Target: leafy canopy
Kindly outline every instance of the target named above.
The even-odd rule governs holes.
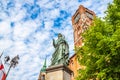
[[[77,80],[87,80],[91,79],[96,80],[96,79],[101,80],[119,80],[120,78],[120,0],[114,0],[112,4],[109,4],[106,12],[106,16],[104,20],[100,19],[101,18],[96,18],[93,23],[95,24],[91,26],[90,28],[83,33],[83,39],[84,37],[83,43],[84,41],[84,46],[83,46],[77,50],[78,59],[80,63],[80,65],[84,65],[85,67],[85,69],[83,69],[79,70],[79,74],[77,78]]]

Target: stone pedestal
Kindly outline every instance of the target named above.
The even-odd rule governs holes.
[[[72,72],[67,66],[63,65],[57,65],[53,66],[50,66],[50,67],[46,69],[46,80],[71,80],[71,76]]]

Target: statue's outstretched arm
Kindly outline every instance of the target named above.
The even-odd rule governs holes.
[[[56,47],[55,40],[53,38],[53,46]]]

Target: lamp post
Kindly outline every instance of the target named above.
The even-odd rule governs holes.
[[[14,57],[10,60],[10,57],[8,56],[6,56],[4,60],[5,62],[5,64],[9,64],[9,68],[7,72],[6,77],[6,79],[8,75],[10,71],[10,70],[13,66],[14,69],[18,63],[19,57],[19,55],[18,55]],[[9,63],[7,62],[10,61]]]

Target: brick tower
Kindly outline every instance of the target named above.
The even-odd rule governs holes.
[[[81,5],[80,5],[78,9],[78,11],[77,9],[75,13],[72,17],[72,24],[74,32],[74,46],[79,47],[81,47],[83,44],[82,39],[83,39],[81,34],[87,29],[88,29],[88,28],[92,23],[94,16],[95,18],[95,13],[92,11],[86,8]],[[75,80],[75,78],[76,78],[78,74],[78,70],[83,69],[86,67],[81,65],[80,65],[77,59],[77,57],[76,52],[74,55],[70,57],[69,62],[69,67],[73,72],[73,76],[72,74],[71,80]]]
[[[95,13],[92,11],[86,8],[81,5],[80,5],[78,9],[78,11],[77,9],[75,13],[72,17],[72,24],[74,32],[74,45],[78,47],[82,46],[83,45],[82,40],[81,32],[82,34],[92,23],[93,18],[95,17]]]

